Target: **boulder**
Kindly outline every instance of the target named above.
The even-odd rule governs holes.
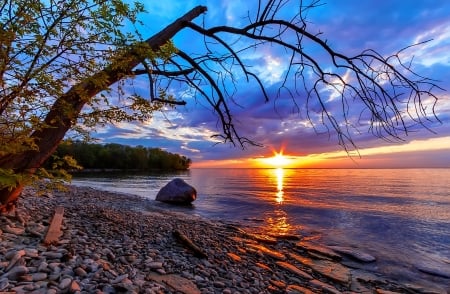
[[[183,179],[175,178],[163,187],[161,189],[158,193],[155,200],[167,203],[175,204],[180,205],[185,205],[189,204],[195,200],[197,196],[197,192],[196,192],[195,188],[186,183]]]

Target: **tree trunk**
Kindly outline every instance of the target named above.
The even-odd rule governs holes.
[[[12,169],[17,173],[33,174],[56,149],[58,145],[68,131],[76,121],[83,107],[89,99],[126,76],[142,61],[141,57],[134,53],[137,46],[131,46],[127,52],[121,55],[116,59],[107,67],[94,75],[75,85],[66,93],[57,99],[48,113],[45,119],[46,128],[32,132],[31,137],[38,146],[38,150],[29,150],[23,153],[7,155],[0,157],[0,167],[6,169]],[[157,52],[161,46],[165,44],[177,33],[181,30],[186,27],[186,23],[191,21],[202,13],[206,12],[207,8],[203,6],[197,6],[152,37],[144,41],[151,47],[153,51]],[[12,189],[4,188],[0,190],[0,211],[5,210],[9,210],[15,206],[12,205],[20,195],[23,189],[23,184],[17,183],[16,187]],[[107,83],[100,85],[93,82],[100,79],[104,81],[106,76]],[[125,66],[124,64],[123,60],[126,60]]]

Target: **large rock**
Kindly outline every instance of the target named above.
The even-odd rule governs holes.
[[[165,186],[161,188],[157,195],[155,200],[167,203],[182,205],[186,205],[189,204],[195,200],[197,196],[197,191],[183,180],[179,178],[176,178],[171,181]]]

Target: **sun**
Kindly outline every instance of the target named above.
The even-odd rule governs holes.
[[[285,156],[281,153],[283,152],[277,153],[275,152],[274,156],[266,159],[266,163],[272,166],[280,168],[285,166],[289,164],[289,159]]]

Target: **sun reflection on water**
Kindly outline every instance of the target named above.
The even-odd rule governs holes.
[[[281,168],[277,168],[275,171],[277,179],[277,185],[276,202],[281,205],[284,199],[283,183],[284,177],[284,170]]]
[[[282,205],[285,200],[284,182],[285,178],[285,169],[281,168],[274,169],[272,174],[273,180],[276,185],[275,202],[277,205],[271,213],[266,216],[265,220],[267,224],[266,232],[270,235],[285,235],[291,230],[291,226],[288,221],[288,215],[284,210]]]

